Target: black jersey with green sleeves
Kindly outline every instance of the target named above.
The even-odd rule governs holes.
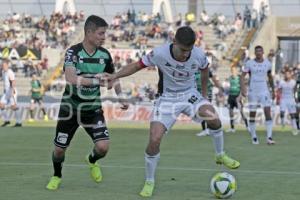
[[[214,73],[212,69],[213,68],[209,68],[208,82],[207,85],[207,95],[209,99],[212,99],[212,95],[213,85],[212,79],[214,75]],[[201,71],[200,71],[196,73],[195,74],[195,79],[197,87],[197,90],[201,93],[202,93],[202,89],[201,76]]]
[[[93,55],[89,55],[86,51],[81,43],[73,46],[68,49],[65,55],[64,70],[68,67],[75,67],[77,76],[81,76],[87,78],[93,78],[96,74],[105,72],[110,73],[114,73],[114,68],[111,56],[109,52],[105,48],[99,47],[96,50]],[[94,86],[79,86],[75,85],[67,84],[62,98],[62,105],[69,106],[74,110],[88,111],[98,109],[101,107],[101,99],[100,86],[92,85]]]
[[[31,98],[35,99],[39,99],[42,98],[42,94],[40,90],[41,90],[41,84],[39,80],[32,80],[31,83],[32,92],[30,93],[32,93]],[[32,91],[35,90],[37,91]]]

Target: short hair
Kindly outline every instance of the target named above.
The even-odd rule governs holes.
[[[257,45],[256,47],[255,45],[255,50],[259,49],[263,50],[263,47],[261,45]]]
[[[97,28],[102,27],[108,27],[108,25],[106,21],[102,18],[98,16],[95,15],[91,15],[86,19],[84,27],[84,30],[85,34],[88,30],[92,30],[93,32],[97,30]]]
[[[194,44],[196,39],[196,35],[192,28],[188,26],[182,26],[184,27],[180,27],[176,32],[175,38],[176,42],[177,42],[182,45],[186,46],[190,46]]]

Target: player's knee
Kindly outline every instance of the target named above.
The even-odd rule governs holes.
[[[66,149],[64,148],[59,147],[55,147],[53,154],[54,156],[59,158],[64,157]]]
[[[216,119],[214,120],[206,121],[209,129],[213,130],[217,130],[221,128],[222,126],[221,120],[220,119]]]
[[[150,145],[153,146],[159,146],[161,141],[161,137],[157,134],[151,134],[150,139]]]
[[[106,146],[95,146],[95,148],[96,152],[94,153],[97,153],[100,158],[101,156],[101,158],[106,156],[106,155],[108,151],[108,147]]]

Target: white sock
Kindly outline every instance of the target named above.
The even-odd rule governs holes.
[[[9,116],[7,112],[9,111],[7,109],[3,109],[2,111],[2,115],[4,122],[9,121]]]
[[[252,139],[255,138],[257,138],[256,131],[256,126],[255,122],[249,122],[249,126],[250,132]]]
[[[145,154],[145,169],[146,181],[154,182],[155,178],[154,179],[155,175],[156,168],[160,158],[160,153],[159,153],[155,155],[151,156],[146,153]]]
[[[214,146],[216,155],[220,155],[224,153],[224,141],[223,132],[221,128],[217,130],[213,130],[209,129],[209,132],[210,134],[213,138]]]
[[[22,111],[19,107],[16,111],[15,109],[15,113],[16,123],[21,124],[22,122]]]
[[[295,118],[292,118],[292,126],[294,130],[297,130],[297,123]]]
[[[267,138],[272,138],[272,126],[273,122],[272,124],[273,121],[271,120],[269,120],[265,122],[265,124],[267,132]]]

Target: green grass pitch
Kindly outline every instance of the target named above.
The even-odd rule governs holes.
[[[143,199],[138,194],[144,183],[144,151],[148,138],[148,124],[132,123],[120,123],[114,122],[108,123],[111,139],[110,150],[106,158],[101,161],[103,176],[103,181],[97,185],[90,179],[88,169],[84,162],[84,157],[92,149],[92,143],[88,135],[84,133],[83,129],[78,130],[67,152],[63,170],[63,181],[58,191],[47,191],[45,187],[52,173],[51,154],[53,147],[52,141],[54,136],[55,122],[26,124],[23,128],[14,128],[10,127],[0,128],[0,200],[50,200],[54,199],[73,200],[89,200],[93,199],[110,200],[136,200]],[[262,127],[258,133],[260,140],[260,145],[252,145],[248,134],[244,129],[240,129],[235,133],[229,134],[225,133],[225,146],[227,153],[241,162],[241,167],[237,170],[227,170],[237,178],[238,190],[231,199],[242,200],[298,200],[300,195],[299,185],[300,175],[299,144],[300,136],[294,136],[288,131],[274,130],[274,138],[278,143],[272,147],[265,144],[265,134]],[[209,191],[210,178],[216,173],[225,169],[214,164],[214,152],[211,137],[196,137],[195,133],[199,131],[200,126],[194,125],[181,124],[175,126],[171,132],[164,138],[161,147],[161,159],[157,171],[156,188],[152,200],[206,200],[215,199]]]

